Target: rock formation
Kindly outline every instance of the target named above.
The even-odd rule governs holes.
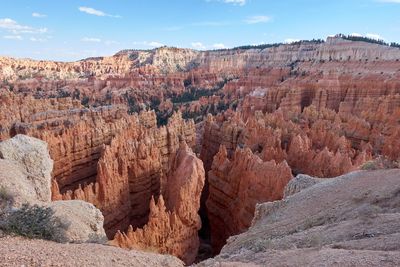
[[[71,200],[67,201],[55,201],[45,205],[48,207],[54,212],[53,216],[59,219],[66,227],[60,229],[58,235],[62,238],[58,241],[64,242],[77,243],[81,243],[85,242],[90,243],[105,243],[107,239],[103,226],[104,218],[100,210],[95,207],[91,204],[83,201],[75,200]]]
[[[350,173],[340,177],[330,179],[326,179],[288,196],[281,201],[269,202],[257,205],[254,219],[249,230],[239,235],[229,238],[220,255],[213,259],[200,263],[199,266],[218,266],[222,265],[249,266],[257,265],[268,266],[283,265],[287,266],[330,265],[337,265],[349,266],[355,263],[365,266],[391,266],[400,264],[400,258],[398,242],[399,228],[399,170],[381,170],[377,171],[361,171]],[[290,184],[304,179],[300,177],[294,179]]]
[[[67,98],[61,99],[40,100],[29,97],[15,96],[11,94],[3,95],[5,101],[0,104],[5,107],[6,115],[1,119],[2,125],[5,125],[2,138],[9,138],[17,134],[23,134],[38,138],[48,143],[51,157],[54,161],[54,167],[53,176],[57,181],[62,192],[72,189],[76,189],[80,183],[93,181],[96,175],[97,162],[100,156],[103,143],[108,145],[113,136],[128,123],[129,119],[124,108],[119,106],[111,107],[103,107],[91,109],[85,109],[79,104]]]
[[[324,178],[317,178],[309,176],[310,175],[299,174],[286,185],[284,192],[284,198],[286,198],[305,189],[325,180]]]
[[[119,230],[127,229],[130,224],[134,227],[141,227],[148,221],[149,211],[149,204],[152,196],[158,197],[163,189],[163,187],[167,187],[165,178],[168,170],[169,162],[179,146],[179,137],[186,141],[194,147],[194,122],[185,122],[178,113],[171,118],[167,126],[158,129],[152,119],[154,113],[148,113],[141,113],[139,117],[130,117],[123,130],[112,139],[109,145],[103,145],[99,159],[96,163],[97,167],[95,181],[86,180],[86,184],[82,183],[77,189],[68,191],[60,195],[57,183],[53,183],[53,193],[54,199],[80,199],[92,203],[102,211],[105,217],[105,228],[110,238]]]
[[[3,82],[1,86],[18,93],[33,95],[37,98],[60,98],[69,96],[85,105],[104,105],[126,104],[133,112],[147,107],[158,109],[164,117],[173,110],[178,109],[194,118],[205,115],[209,112],[217,113],[224,110],[229,106],[233,108],[243,99],[245,109],[260,108],[268,113],[280,108],[289,112],[301,112],[303,108],[312,103],[319,108],[339,109],[341,102],[345,102],[342,109],[349,113],[355,101],[360,98],[399,94],[398,71],[399,49],[395,47],[345,40],[339,37],[329,37],[326,42],[302,42],[268,47],[264,49],[250,49],[242,48],[220,51],[198,51],[165,47],[147,51],[124,50],[111,57],[91,58],[75,62],[66,63],[0,58],[0,78]],[[172,107],[165,108],[165,102],[172,102]]]
[[[16,180],[13,181],[9,178],[4,178],[4,183],[11,183],[15,182],[13,190],[21,190],[22,194],[23,195],[17,196],[23,198],[26,191],[28,198],[34,198],[39,201],[48,202],[51,200],[51,174],[53,167],[53,162],[49,155],[47,144],[43,141],[23,135],[18,135],[13,138],[2,142],[0,142],[0,157],[4,163],[9,160],[11,165],[18,165],[15,171],[21,170],[19,175],[16,175]],[[10,173],[5,172],[2,174],[8,176]],[[25,187],[21,185],[25,183]]]
[[[277,164],[274,161],[264,162],[257,156],[253,154],[249,148],[243,149],[237,149],[230,161],[227,157],[227,152],[224,146],[222,146],[214,158],[211,170],[208,174],[209,190],[209,195],[207,201],[208,216],[210,221],[211,234],[211,238],[213,249],[217,252],[221,249],[228,237],[243,232],[250,226],[256,204],[268,201],[280,200],[283,196],[283,190],[285,186],[292,177],[291,170],[285,161]]]
[[[225,116],[208,117],[205,123],[200,157],[205,163],[206,170],[210,170],[213,157],[217,152],[220,145],[224,145],[227,149],[227,153],[230,158],[237,147],[248,147],[265,161],[274,160],[278,162],[287,161],[294,173],[303,173],[325,177],[333,177],[356,169],[363,163],[371,158],[371,144],[364,143],[354,150],[355,144],[352,143],[352,137],[344,134],[348,124],[335,111],[324,109],[318,112],[314,106],[310,106],[294,118],[286,119],[281,111],[263,114],[257,111],[244,122],[242,113],[238,112]]]
[[[151,250],[163,254],[167,253],[177,256],[188,264],[193,263],[196,257],[199,244],[197,233],[201,226],[201,222],[198,212],[200,205],[200,197],[204,184],[204,169],[201,162],[188,147],[185,142],[182,142],[172,161],[167,180],[167,186],[158,199],[157,205],[153,197],[150,203],[150,212],[147,224],[141,229],[134,230],[131,225],[126,233],[118,232],[111,244],[125,248]]]
[[[46,142],[34,138],[23,135],[18,135],[13,138],[0,143],[0,187],[3,193],[8,195],[9,201],[8,206],[2,203],[8,199],[0,199],[1,214],[5,214],[6,216],[0,218],[6,221],[0,223],[7,223],[8,218],[7,214],[11,214],[19,210],[23,204],[34,205],[50,208],[53,213],[52,217],[60,223],[54,225],[54,232],[52,237],[55,241],[62,242],[105,242],[106,238],[105,232],[103,226],[104,218],[100,211],[91,204],[80,201],[61,201],[51,202],[51,174],[53,167],[53,162],[50,158]]]
[[[229,211],[229,205],[246,205],[245,203],[233,200],[240,197],[240,191],[232,189],[233,179],[238,175],[236,179],[252,176],[241,174],[241,170],[231,166],[232,172],[227,171],[226,161],[235,166],[239,166],[239,160],[234,157],[240,156],[237,151],[244,148],[249,155],[253,154],[261,160],[267,162],[273,160],[278,164],[286,163],[286,172],[290,178],[290,173],[298,174],[302,173],[322,177],[335,177],[360,168],[363,164],[382,153],[395,159],[400,151],[392,145],[396,143],[395,138],[400,125],[390,118],[396,113],[396,109],[384,111],[380,116],[374,116],[364,111],[350,114],[323,108],[319,110],[313,105],[304,108],[301,112],[297,111],[288,116],[279,109],[271,113],[265,113],[255,110],[246,114],[242,111],[228,112],[215,116],[208,116],[204,124],[201,152],[200,156],[203,161],[208,172],[207,212],[210,223],[212,245],[215,251],[222,247],[226,238],[235,233],[239,233],[248,228],[249,224],[235,222],[228,214],[234,214],[241,218],[252,218],[252,202],[246,210],[248,214],[242,214],[237,210]],[[254,186],[249,189],[255,200],[261,200],[274,193],[280,193],[273,199],[278,199],[283,196],[283,188],[288,180],[282,179],[286,181],[271,192],[258,192]],[[354,137],[362,135],[366,136],[361,139]],[[384,131],[382,125],[388,125]],[[360,124],[353,123],[358,120]]]

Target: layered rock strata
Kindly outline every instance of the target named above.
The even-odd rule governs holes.
[[[227,155],[227,151],[224,146],[221,146],[219,151],[214,158],[211,170],[208,174],[209,190],[209,195],[207,201],[208,218],[210,222],[211,234],[211,238],[213,249],[217,252],[221,249],[228,237],[238,234],[246,230],[250,226],[256,204],[268,201],[280,200],[283,196],[283,189],[292,177],[291,170],[285,161],[278,163],[271,161],[264,162],[257,156],[253,154],[249,148],[236,150],[230,161]]]
[[[193,263],[197,255],[197,251],[199,247],[199,241],[197,233],[201,226],[201,222],[198,212],[200,205],[200,197],[204,184],[204,169],[202,163],[185,143],[181,142],[180,147],[173,158],[170,167],[167,177],[167,186],[159,197],[157,202],[152,198],[150,204],[150,212],[148,221],[144,227],[135,230],[131,225],[126,233],[118,232],[111,244],[124,248],[152,250],[163,254],[167,253],[177,256],[188,264]]]
[[[168,170],[169,163],[179,146],[179,138],[185,140],[192,148],[195,144],[195,130],[193,122],[185,122],[179,113],[171,116],[168,126],[157,128],[156,119],[154,112],[143,112],[139,115],[129,116],[124,106],[114,106],[86,109],[70,99],[58,99],[46,100],[29,97],[17,96],[9,93],[3,95],[5,101],[1,103],[6,109],[8,115],[15,114],[14,118],[3,116],[4,125],[9,125],[4,133],[5,137],[18,133],[22,133],[42,139],[48,143],[51,157],[54,161],[52,192],[53,200],[68,200],[75,199],[84,200],[93,204],[101,210],[105,217],[105,229],[111,238],[117,230],[125,230],[130,224],[136,227],[141,227],[148,221],[149,205],[152,196],[158,197],[163,187],[167,187],[165,178]]]
[[[130,225],[136,228],[144,225],[148,221],[149,211],[149,204],[152,196],[158,197],[164,188],[168,188],[166,177],[170,160],[179,146],[179,139],[185,140],[194,147],[194,122],[185,122],[179,113],[172,117],[167,127],[157,128],[152,122],[154,113],[149,113],[143,113],[138,117],[131,117],[129,122],[124,127],[111,141],[109,145],[103,145],[101,155],[96,165],[96,176],[94,181],[83,184],[74,190],[69,190],[63,194],[59,194],[59,186],[54,182],[53,191],[54,199],[81,199],[94,204],[101,209],[105,217],[105,228],[110,238],[114,235],[117,230],[124,230]]]
[[[282,112],[268,113],[255,112],[252,116],[245,120],[240,112],[213,117],[209,116],[205,123],[200,157],[205,163],[206,170],[210,170],[213,156],[217,153],[220,145],[224,145],[227,151],[228,157],[232,156],[237,147],[247,147],[265,161],[274,160],[278,162],[287,161],[294,173],[304,173],[326,177],[333,177],[353,170],[371,158],[373,143],[368,140],[363,141],[358,147],[352,142],[352,136],[346,133],[346,128],[350,126],[346,121],[348,117],[343,117],[331,110],[324,109],[318,112],[314,106],[310,106],[293,118],[287,119]]]

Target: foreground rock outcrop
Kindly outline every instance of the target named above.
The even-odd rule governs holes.
[[[150,250],[163,254],[167,253],[177,256],[188,264],[193,263],[196,257],[199,246],[199,239],[197,233],[201,226],[201,222],[198,212],[200,205],[200,197],[204,184],[205,175],[202,163],[195,155],[187,145],[182,141],[178,150],[172,160],[166,183],[165,189],[158,199],[157,205],[153,197],[150,203],[150,209],[149,220],[143,228],[134,230],[131,225],[126,233],[118,232],[111,244],[124,248]]]
[[[75,200],[68,201],[55,201],[45,205],[48,207],[55,213],[52,215],[64,224],[65,228],[60,230],[59,234],[62,238],[60,242],[80,243],[84,242],[89,243],[105,243],[107,240],[103,226],[104,218],[100,210],[95,207],[91,204],[83,201]]]
[[[26,204],[30,206],[37,205],[44,208],[49,208],[52,212],[52,218],[58,223],[53,225],[54,231],[52,238],[56,241],[61,242],[73,242],[77,243],[86,242],[96,242],[103,243],[107,240],[103,226],[104,218],[100,211],[91,204],[80,201],[62,201],[51,202],[51,174],[53,167],[53,162],[50,158],[46,142],[34,138],[23,135],[18,135],[13,138],[0,143],[0,187],[2,191],[2,196],[0,202],[1,215],[0,220],[7,225],[8,215],[10,216]],[[29,225],[29,221],[17,223]]]
[[[326,179],[309,186],[295,186],[304,184],[304,177],[296,178],[288,185],[292,188],[298,188],[297,193],[293,192],[281,201],[269,202],[257,205],[254,219],[249,230],[239,235],[229,238],[220,255],[215,258],[199,264],[199,266],[252,266],[256,265],[267,266],[318,266],[322,265],[359,266],[396,266],[400,264],[399,230],[400,214],[400,171],[396,169],[386,170],[353,172],[336,178]]]
[[[45,202],[51,201],[51,174],[53,167],[53,161],[49,156],[47,143],[43,141],[23,135],[17,135],[13,138],[2,142],[0,142],[0,159],[12,161],[20,166],[27,175],[28,176],[24,179],[22,175],[15,180],[18,183],[23,184],[21,183],[29,182],[35,191],[37,200]],[[12,179],[4,179],[4,182],[12,182]],[[11,190],[20,190],[22,189],[17,187]],[[28,186],[23,189],[29,191]],[[17,197],[23,197],[22,195]],[[15,195],[20,195],[16,193]]]

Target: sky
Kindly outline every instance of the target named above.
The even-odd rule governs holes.
[[[72,61],[95,56],[109,56],[123,49],[150,49],[164,45],[202,50],[235,47],[235,46],[282,42],[318,38],[324,39],[328,36],[339,33],[359,35],[382,39],[388,42],[400,42],[400,0],[0,0],[0,55],[13,57],[63,61]]]

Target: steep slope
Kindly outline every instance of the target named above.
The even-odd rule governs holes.
[[[250,226],[256,204],[267,201],[280,200],[283,196],[283,189],[292,177],[291,170],[286,162],[276,164],[274,161],[264,162],[257,156],[252,153],[250,149],[237,149],[230,161],[227,157],[227,152],[224,146],[222,146],[214,158],[211,170],[208,174],[209,190],[209,195],[206,203],[211,232],[211,241],[215,252],[219,251],[225,243],[226,239],[231,236],[243,232]]]
[[[330,265],[351,266],[355,265],[370,266],[395,266],[400,263],[399,238],[399,214],[400,189],[399,184],[400,170],[381,170],[379,171],[363,171],[355,172],[331,179],[319,180],[303,187],[299,192],[287,195],[283,200],[279,201],[260,204],[256,206],[256,213],[251,226],[247,232],[230,238],[222,250],[220,255],[215,258],[199,264],[199,266],[218,266],[222,265],[233,266],[278,266],[311,266]],[[293,188],[304,182],[304,176],[291,181],[287,186]]]
[[[156,204],[153,197],[150,203],[150,210],[149,219],[146,225],[141,229],[134,230],[131,225],[126,234],[118,232],[111,244],[124,248],[137,249],[151,249],[163,254],[168,253],[179,257],[187,264],[193,263],[196,257],[199,244],[197,233],[201,226],[201,221],[199,215],[197,214],[200,207],[200,197],[204,184],[204,169],[201,162],[193,153],[183,141],[173,158],[167,178],[166,188]]]

